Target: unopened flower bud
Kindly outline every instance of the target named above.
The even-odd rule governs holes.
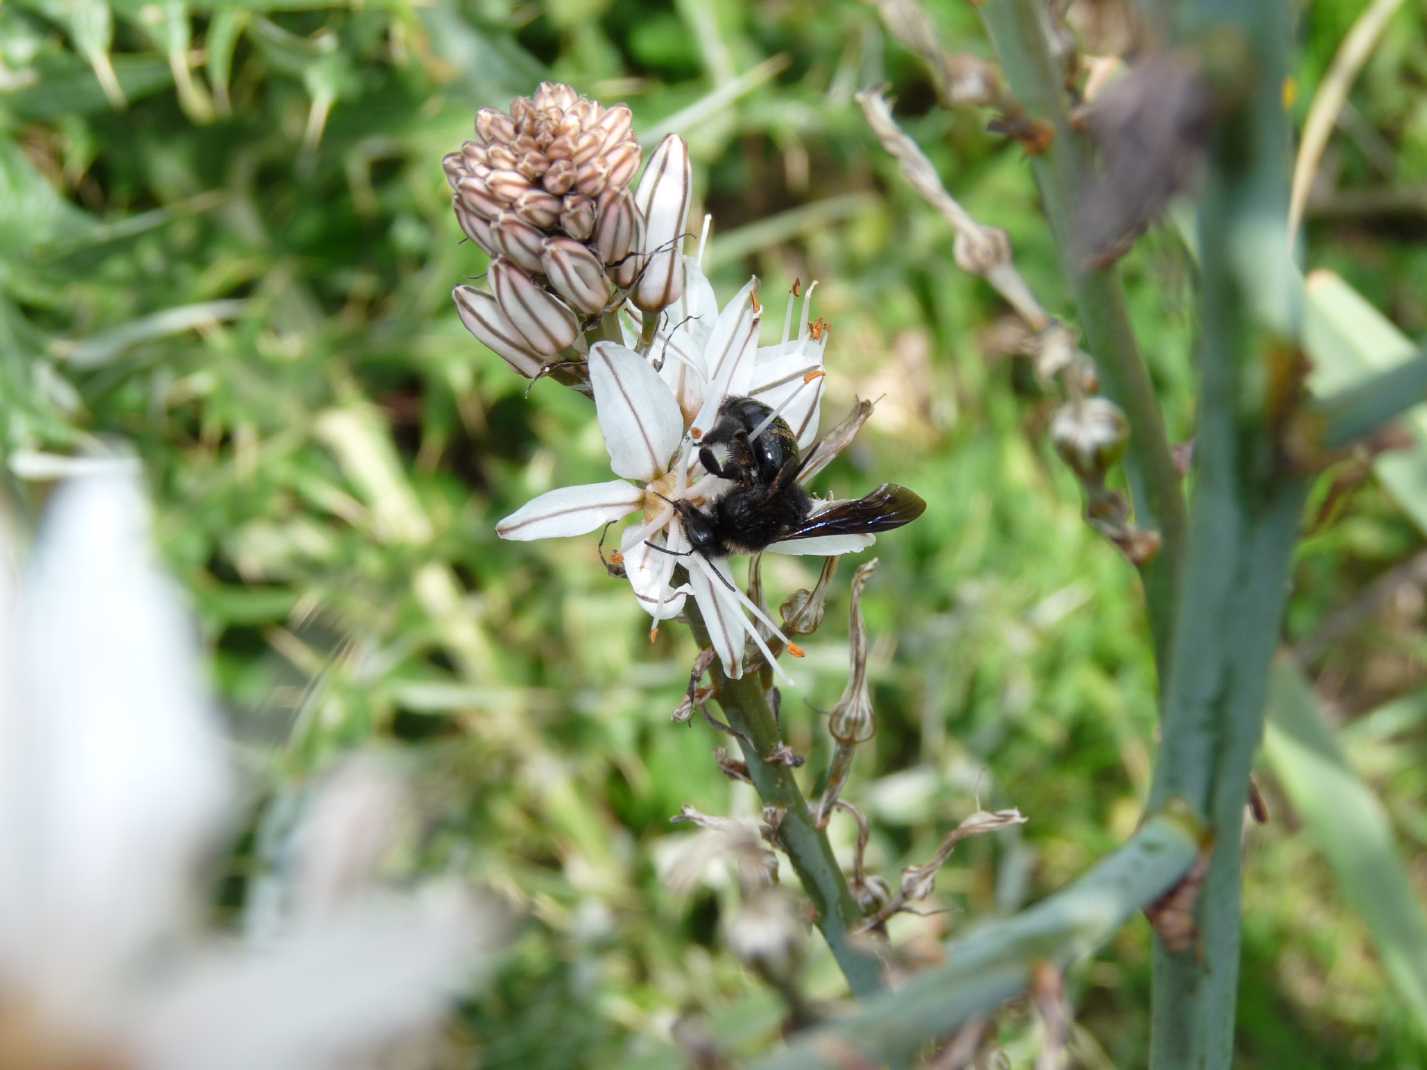
[[[556,356],[573,343],[579,331],[578,319],[569,306],[533,281],[529,275],[502,257],[491,263],[489,277],[495,298],[507,319],[530,349],[546,357]]]
[[[493,197],[485,179],[472,175],[467,175],[458,182],[456,195],[469,210],[488,220],[496,219],[501,210],[501,203]]]
[[[560,216],[560,228],[569,236],[581,242],[587,241],[593,234],[596,222],[596,203],[592,198],[581,196],[567,196],[565,200],[565,207]]]
[[[622,263],[637,246],[640,239],[642,223],[633,196],[625,189],[606,197],[597,219],[593,237],[594,249],[604,264],[614,267],[617,272],[623,267]],[[620,284],[626,287],[632,283],[634,275],[630,273],[629,281]]]
[[[491,227],[497,254],[503,256],[527,272],[536,273],[542,271],[542,258],[545,242],[543,233],[509,212],[502,212]]]
[[[461,320],[470,333],[500,356],[517,372],[527,378],[534,378],[545,364],[539,355],[532,351],[507,318],[493,296],[462,284],[453,290],[453,297]]]
[[[584,244],[569,238],[553,238],[547,242],[540,265],[554,290],[579,312],[590,315],[600,312],[609,301],[610,294],[609,285],[601,262]]]
[[[1101,484],[1110,469],[1123,455],[1127,446],[1130,430],[1128,421],[1118,406],[1104,397],[1091,397],[1082,400],[1068,402],[1057,411],[1051,422],[1050,435],[1055,449],[1068,466],[1084,481],[1091,484]]]
[[[687,146],[680,137],[670,134],[661,142],[647,165],[636,194],[636,203],[644,219],[643,262],[632,296],[635,304],[645,312],[657,312],[679,299],[684,289],[684,266],[682,247],[689,206],[691,175]]]
[[[488,254],[492,256],[498,255],[500,250],[496,242],[492,224],[470,210],[457,198],[454,202],[455,212],[462,230]]]

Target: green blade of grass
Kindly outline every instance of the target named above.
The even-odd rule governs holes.
[[[1292,661],[1282,659],[1272,673],[1266,755],[1310,835],[1332,867],[1346,901],[1361,916],[1369,930],[1389,979],[1427,1034],[1427,921],[1393,839],[1389,818],[1372,792],[1350,765],[1307,682]]]

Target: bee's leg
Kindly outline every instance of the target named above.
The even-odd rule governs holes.
[[[692,550],[680,551],[673,551],[665,547],[655,544],[649,540],[645,540],[644,545],[651,549],[665,554],[669,556],[682,558],[690,556],[696,552]]]

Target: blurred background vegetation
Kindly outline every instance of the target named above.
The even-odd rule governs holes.
[[[224,896],[237,909],[285,800],[340,755],[374,738],[402,751],[420,784],[427,819],[403,866],[468,872],[519,902],[526,919],[496,983],[464,1005],[462,1042],[482,1066],[627,1066],[671,1061],[670,1024],[687,1013],[736,1051],[768,1043],[779,1006],[722,948],[718,921],[736,895],[727,881],[681,893],[662,876],[685,833],[668,822],[681,806],[750,816],[757,800],[716,771],[708,728],[670,725],[695,649],[680,627],[647,642],[647,618],[598,564],[593,540],[503,545],[493,521],[548,487],[608,477],[589,403],[548,381],[530,391],[459,325],[448,292],[486,267],[454,221],[439,158],[468,135],[473,114],[557,77],[606,102],[629,102],[645,144],[672,128],[688,138],[697,168],[695,212],[715,215],[709,270],[723,298],[755,272],[776,326],[791,281],[820,279],[815,309],[830,321],[829,415],[858,395],[884,398],[869,430],[822,484],[849,493],[893,477],[928,498],[926,518],[878,543],[882,565],[867,592],[879,734],[847,793],[873,817],[872,865],[889,877],[930,855],[942,832],[978,806],[1020,806],[1030,824],[961,846],[938,882],[937,915],[893,921],[910,965],[971,919],[1011,909],[1066,882],[1133,831],[1148,787],[1155,737],[1155,683],[1135,572],[1081,522],[1079,491],[1042,436],[1052,403],[1012,344],[994,295],[952,265],[948,228],[908,190],[863,123],[853,92],[888,82],[903,120],[974,215],[1011,232],[1021,270],[1056,311],[1069,310],[1022,149],[986,131],[986,112],[938,110],[928,76],[863,3],[589,0],[347,3],[343,0],[14,0],[0,8],[0,412],[9,493],[33,516],[60,461],[122,440],[140,453],[159,503],[161,548],[195,601],[241,755],[256,785],[252,824]],[[1288,628],[1358,767],[1382,798],[1422,890],[1426,822],[1423,537],[1357,463],[1326,476],[1318,525],[1301,549]],[[1249,838],[1240,1050],[1244,1068],[1427,1064],[1427,1040],[1389,988],[1370,940],[1267,771],[1271,823]],[[1308,214],[1308,264],[1337,270],[1411,335],[1427,331],[1427,27],[1410,1],[1393,21],[1350,97]],[[1152,232],[1124,265],[1135,322],[1177,442],[1191,435],[1191,265],[1171,233]],[[1137,922],[1069,980],[1084,1066],[1136,1066],[1146,1050],[1149,930]],[[844,682],[848,573],[783,702],[789,740],[817,768],[828,755],[820,718]],[[1362,4],[1348,0],[1302,4],[1297,118]],[[971,4],[931,4],[947,48],[989,54]],[[1029,1014],[1012,1007],[999,1035],[1016,1066],[1032,1052]],[[812,579],[807,564],[780,558],[765,567],[775,600]],[[819,949],[808,970],[814,992],[837,993],[839,977]],[[1386,597],[1365,603],[1360,591],[1387,575]]]

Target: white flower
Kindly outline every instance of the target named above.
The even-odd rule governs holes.
[[[441,916],[396,898],[355,900],[327,917],[307,919],[280,941],[243,951],[199,941],[205,887],[197,881],[206,856],[232,828],[232,783],[188,626],[174,591],[149,557],[146,508],[137,486],[124,476],[77,479],[60,489],[18,596],[5,597],[9,570],[0,552],[0,1024],[7,1044],[31,1045],[44,1065],[116,1065],[142,1070],[298,1070],[346,1066],[371,1047],[435,1018],[471,968],[472,922],[463,910]]]
[[[623,567],[642,606],[658,621],[679,614],[692,593],[726,673],[741,676],[745,642],[751,640],[778,671],[756,622],[787,643],[775,623],[736,586],[726,557],[708,558],[692,552],[674,502],[687,501],[696,508],[706,507],[728,483],[704,472],[697,462],[697,440],[711,427],[726,396],[747,394],[783,408],[804,447],[816,437],[825,332],[808,325],[806,300],[798,337],[791,338],[791,309],[780,344],[760,348],[756,345],[761,311],[752,279],[721,312],[695,257],[685,263],[686,288],[681,298],[661,315],[670,328],[656,332],[649,358],[613,342],[593,345],[588,364],[597,415],[614,471],[622,480],[556,489],[539,496],[496,525],[502,538],[524,540],[584,534],[637,512],[641,521],[625,529],[620,541]],[[768,549],[783,553],[831,555],[860,550],[871,543],[871,536],[837,536],[775,544]],[[677,564],[684,563],[689,583],[675,587],[671,579]]]

